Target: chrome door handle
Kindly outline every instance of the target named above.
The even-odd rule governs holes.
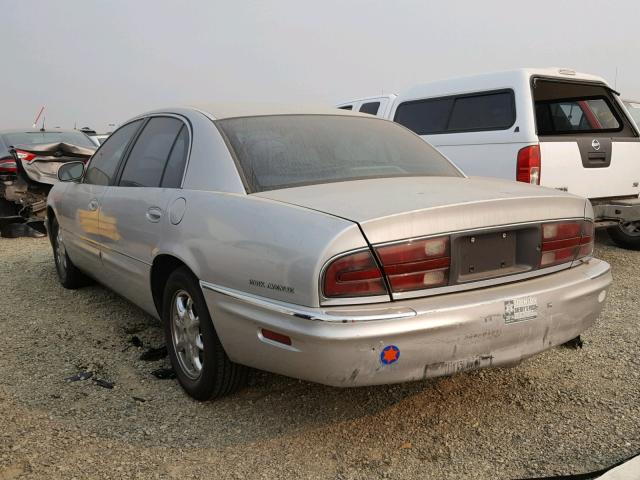
[[[160,208],[156,207],[150,207],[147,211],[145,215],[147,219],[151,222],[157,222],[161,219],[163,212]]]
[[[91,211],[96,211],[98,208],[98,202],[96,199],[92,199],[89,203],[88,205],[88,209]]]

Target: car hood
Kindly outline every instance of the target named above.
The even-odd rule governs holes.
[[[452,177],[401,177],[328,183],[261,192],[254,195],[319,211],[359,223],[369,241],[375,243],[440,233],[554,219],[592,217],[591,205],[583,198],[560,191],[505,180],[475,177],[468,178]]]

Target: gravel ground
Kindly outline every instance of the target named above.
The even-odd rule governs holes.
[[[596,255],[612,263],[615,280],[605,309],[597,325],[583,335],[583,349],[554,348],[512,369],[485,370],[409,384],[341,390],[260,372],[253,373],[249,387],[230,397],[215,402],[198,403],[185,396],[175,380],[157,380],[150,372],[167,365],[165,360],[146,362],[138,358],[147,348],[162,346],[162,333],[155,320],[99,285],[69,292],[58,285],[49,244],[45,239],[0,239],[0,289],[5,300],[0,311],[2,342],[0,357],[0,480],[15,478],[325,478],[348,479],[392,478],[487,479],[527,477],[594,470],[640,451],[640,373],[637,269],[640,253],[618,250],[601,234]],[[64,379],[84,370],[95,372],[94,379],[67,383]],[[115,384],[111,390],[97,385],[95,377]],[[130,341],[136,335],[145,345],[137,348]]]

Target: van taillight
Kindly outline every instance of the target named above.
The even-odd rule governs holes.
[[[409,241],[401,243],[378,247],[376,251],[392,291],[399,292],[438,287],[447,285],[449,280],[450,254],[449,236]]]
[[[331,262],[325,270],[323,280],[323,293],[326,298],[339,297],[356,297],[363,296],[384,295],[388,293],[381,273],[370,250],[366,250],[349,254],[339,257]]]
[[[592,255],[594,246],[593,231],[594,233],[594,226],[592,221],[575,221],[571,222],[558,222],[542,224],[540,267],[547,267],[569,262]]]
[[[538,145],[533,145],[522,148],[518,151],[517,158],[517,162],[516,181],[527,183],[538,185],[540,184],[541,164],[540,149]]]

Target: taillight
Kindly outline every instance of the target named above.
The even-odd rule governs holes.
[[[591,257],[593,255],[594,247],[594,223],[591,221],[584,221],[582,224],[582,230],[581,243],[580,248],[576,257],[576,260],[587,257]]]
[[[31,153],[19,150],[15,150],[17,157],[24,162],[29,162],[34,159],[36,155]]]
[[[325,270],[323,281],[323,292],[325,297],[349,297],[383,295],[388,293],[381,273],[371,252],[367,250],[344,255],[332,261]]]
[[[11,158],[2,158],[4,159],[0,159],[0,172],[6,172],[15,173],[17,170],[15,161]]]
[[[538,185],[540,184],[541,164],[540,149],[538,145],[533,145],[522,148],[518,151],[517,158],[517,162],[516,181],[527,183]]]
[[[376,252],[379,258],[392,291],[399,292],[437,287],[447,285],[449,278],[450,254],[449,237],[443,237],[415,240],[376,248]]]
[[[589,221],[574,221],[572,222],[558,222],[542,224],[541,254],[540,259],[540,267],[547,267],[569,262],[592,255],[594,245],[593,234],[593,222]]]

